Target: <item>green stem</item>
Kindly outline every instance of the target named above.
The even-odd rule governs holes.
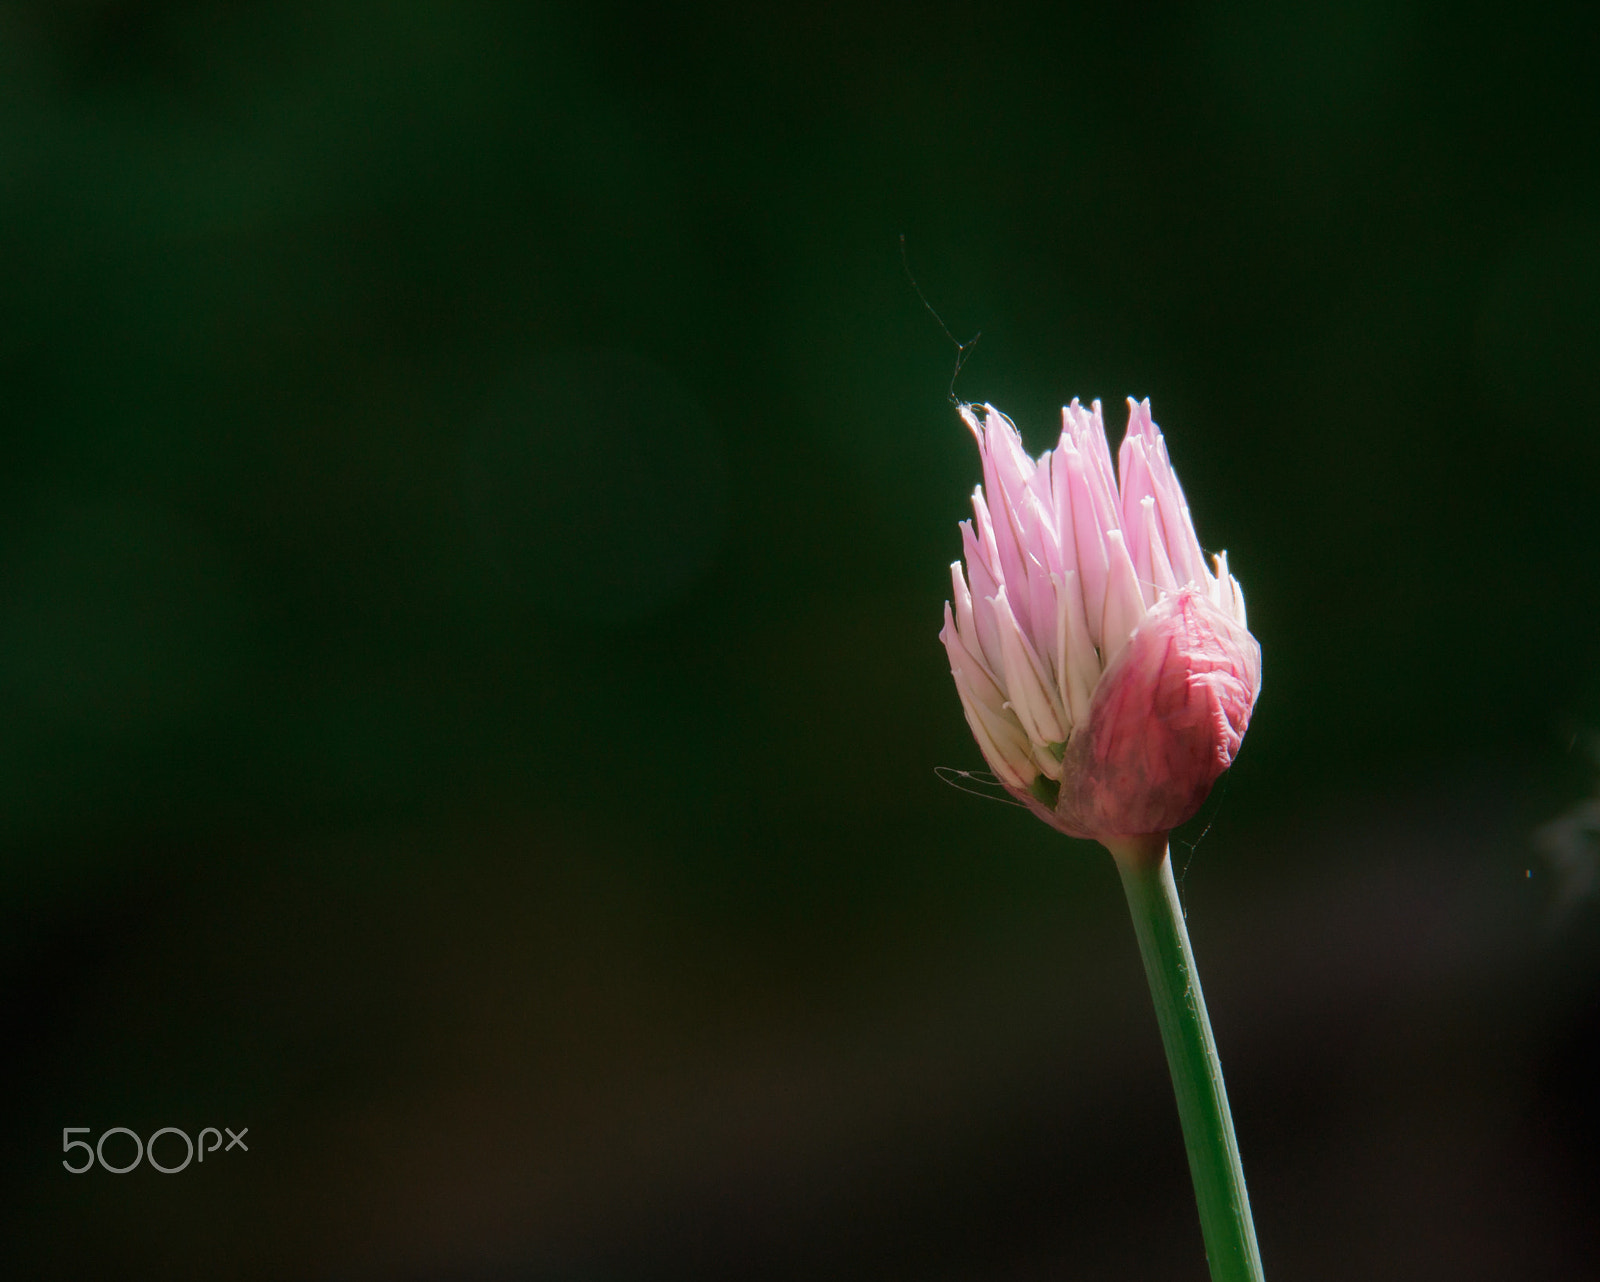
[[[1220,1065],[1179,901],[1164,837],[1131,840],[1111,847],[1127,896],[1173,1082],[1213,1282],[1262,1282],[1263,1276],[1243,1174]]]

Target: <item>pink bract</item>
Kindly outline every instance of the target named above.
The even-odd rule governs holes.
[[[947,603],[942,637],[968,722],[985,758],[1003,785],[1042,818],[1069,835],[1110,842],[1167,831],[1192,816],[1239,749],[1260,685],[1260,647],[1247,628],[1243,594],[1222,553],[1208,566],[1148,402],[1129,402],[1129,424],[1114,471],[1098,400],[1086,411],[1076,399],[1064,411],[1060,443],[1036,459],[1027,456],[1014,423],[990,406],[962,406],[959,411],[978,442],[984,481],[973,493],[974,520],[962,523],[965,563],[952,563],[953,603]]]

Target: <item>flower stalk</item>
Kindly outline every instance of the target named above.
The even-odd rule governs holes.
[[[1216,1282],[1262,1282],[1263,1275],[1243,1172],[1219,1059],[1174,880],[1165,835],[1145,839],[1129,838],[1109,844],[1127,897],[1173,1083],[1212,1280]]]

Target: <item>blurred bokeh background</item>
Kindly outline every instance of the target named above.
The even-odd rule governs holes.
[[[1114,869],[1103,852],[939,781],[935,767],[979,768],[936,637],[977,457],[945,399],[955,352],[905,280],[899,250],[957,337],[983,331],[956,389],[1005,409],[1043,449],[1067,399],[1151,397],[1208,548],[1228,548],[1265,653],[1265,690],[1240,761],[1174,848],[1231,1088],[1270,1278],[1561,1279],[1600,1272],[1600,807],[1600,155],[1591,27],[1582,5],[1040,6],[805,4],[787,7],[59,0],[0,5],[0,564],[0,1243],[23,1277],[490,1279],[1204,1279],[1204,1264],[1166,1072]],[[247,1145],[170,1175],[63,1171],[61,1128],[248,1127]]]

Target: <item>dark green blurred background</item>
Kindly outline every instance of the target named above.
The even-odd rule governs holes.
[[[1600,1278],[1600,847],[1538,831],[1600,790],[1600,165],[1593,35],[1582,7],[1408,4],[1041,7],[828,4],[754,9],[452,3],[64,3],[0,4],[0,973],[4,993],[2,1250],[30,1277],[529,1279],[1203,1279],[1204,1263],[1164,1064],[1110,858],[938,781],[934,767],[979,768],[936,636],[977,457],[944,397],[955,354],[902,275],[899,234],[923,288],[959,338],[983,330],[957,391],[1003,407],[1043,449],[1064,399],[1102,397],[1117,438],[1126,395],[1151,396],[1207,547],[1229,549],[1265,653],[1265,691],[1241,759],[1175,849],[1230,1082],[1269,1278]],[[172,1175],[64,1172],[60,1129],[230,1126],[251,1144]]]

